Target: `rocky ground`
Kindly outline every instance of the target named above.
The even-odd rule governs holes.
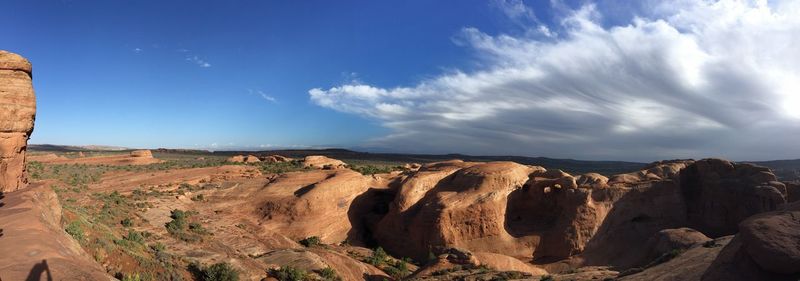
[[[125,165],[96,162],[90,158],[108,159],[133,156],[50,155],[38,158],[60,160],[27,163],[33,192],[58,199],[59,204],[43,204],[39,207],[62,216],[49,222],[64,231],[45,235],[72,238],[70,243],[82,246],[76,254],[104,271],[110,277],[149,280],[200,280],[214,265],[236,271],[241,280],[277,279],[282,280],[357,280],[735,280],[795,280],[796,256],[780,247],[794,244],[798,230],[790,228],[794,205],[786,203],[791,186],[780,182],[765,168],[713,159],[698,161],[685,160],[654,163],[642,171],[608,177],[597,174],[571,175],[563,171],[508,162],[475,162],[451,161],[405,166],[389,165],[349,169],[344,161],[311,157],[312,165],[304,165],[305,159],[290,159],[258,154],[251,162],[222,157],[156,153],[154,160]],[[753,261],[771,258],[777,261],[761,263]],[[762,234],[765,226],[776,228]]]

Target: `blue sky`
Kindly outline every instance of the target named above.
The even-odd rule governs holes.
[[[301,4],[278,1],[218,1],[14,1],[6,6],[0,21],[0,46],[23,55],[34,63],[39,112],[32,143],[85,144],[105,144],[139,147],[219,146],[300,145],[351,145],[386,132],[377,122],[319,107],[309,102],[307,90],[314,87],[328,87],[358,79],[389,86],[411,83],[423,77],[436,74],[444,68],[467,66],[469,51],[454,45],[451,39],[464,25],[496,29],[508,24],[498,20],[499,12],[478,1],[467,4],[460,1],[408,1],[393,4],[374,1],[351,2],[344,5],[330,1],[312,1]]]
[[[271,147],[335,146],[376,151],[431,153],[507,154],[592,159],[652,160],[662,158],[719,156],[737,159],[800,158],[800,152],[793,144],[800,140],[797,85],[799,57],[792,47],[800,32],[798,6],[790,1],[636,1],[462,1],[79,1],[35,1],[8,1],[0,13],[0,47],[25,56],[33,62],[38,111],[32,143],[116,145],[120,146],[228,149],[259,149]],[[765,134],[779,137],[763,140]]]

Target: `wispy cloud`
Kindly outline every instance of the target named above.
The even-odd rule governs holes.
[[[143,50],[143,49],[136,47],[138,48],[134,48],[133,51],[133,52],[138,53],[142,52]]]
[[[248,93],[254,95],[256,95],[269,102],[273,103],[277,103],[277,99],[275,97],[271,96],[264,92],[265,91],[259,90],[247,89]]]
[[[211,67],[211,64],[206,61],[202,59],[197,56],[187,56],[185,60],[193,63],[203,68],[207,68]]]
[[[591,4],[570,12],[556,23],[559,36],[544,39],[537,35],[488,34],[474,28],[465,28],[460,36],[484,61],[485,68],[472,71],[455,71],[405,87],[387,88],[358,82],[308,90],[311,101],[321,106],[378,120],[393,133],[367,143],[371,147],[420,152],[458,152],[480,154],[519,154],[596,159],[654,160],[660,158],[722,156],[737,159],[752,159],[800,157],[796,144],[800,136],[800,55],[794,43],[800,36],[800,1],[780,1],[767,4],[763,1],[722,0],[718,1],[681,1],[657,2],[646,12],[621,25],[603,26],[601,12]],[[530,17],[531,10],[518,1],[501,1],[508,17]],[[538,21],[528,24],[531,30],[540,29]]]

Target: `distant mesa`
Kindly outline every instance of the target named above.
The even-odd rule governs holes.
[[[87,157],[81,153],[74,156],[74,158],[67,157],[51,153],[32,155],[29,158],[30,161],[52,164],[79,164],[102,165],[112,165],[116,166],[123,165],[148,165],[162,162],[161,160],[154,158],[152,152],[149,150],[135,150],[128,153],[114,152],[109,152],[104,155],[94,156]]]

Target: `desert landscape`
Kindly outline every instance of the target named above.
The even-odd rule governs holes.
[[[0,215],[2,257],[0,271],[4,280],[38,280],[44,276],[61,280],[249,280],[796,280],[800,274],[800,184],[796,178],[779,178],[767,167],[718,159],[658,161],[620,174],[580,173],[508,161],[464,161],[460,159],[414,163],[396,162],[392,158],[437,158],[432,155],[374,155],[344,151],[282,151],[287,156],[262,152],[243,154],[169,150],[110,151],[58,146],[26,146],[36,112],[29,61],[6,51],[0,52],[3,107],[2,209]],[[349,154],[348,162],[321,155],[307,155],[315,152]]]
[[[800,281],[800,161],[796,143],[800,143],[793,106],[785,112],[747,95],[761,83],[711,86],[713,78],[724,80],[723,66],[714,66],[701,79],[681,71],[681,87],[660,82],[655,88],[632,89],[653,82],[626,72],[647,73],[654,64],[644,63],[611,77],[547,80],[571,75],[524,55],[529,51],[545,57],[563,59],[585,56],[572,43],[590,44],[590,37],[606,31],[624,55],[634,56],[643,42],[657,42],[659,31],[669,35],[683,56],[703,60],[687,51],[696,45],[721,65],[720,49],[694,36],[709,28],[718,31],[800,13],[800,5],[721,0],[686,7],[666,2],[677,11],[713,11],[719,18],[732,19],[683,25],[686,15],[679,12],[663,19],[635,18],[630,25],[607,27],[597,18],[608,11],[599,3],[572,10],[562,21],[564,38],[535,15],[541,4],[519,1],[496,1],[491,5],[527,34],[490,36],[468,28],[464,30],[477,48],[500,58],[482,72],[446,74],[411,87],[377,88],[362,83],[352,72],[352,84],[307,90],[313,104],[377,120],[390,132],[376,139],[396,146],[389,149],[325,146],[171,145],[128,146],[126,142],[79,146],[75,140],[92,143],[91,128],[60,128],[52,96],[42,107],[34,90],[38,62],[24,57],[25,52],[0,51],[0,281],[105,280],[140,281],[169,280],[224,281],[253,280],[300,281],[386,280],[543,281],[702,281]],[[70,108],[73,116],[108,111],[112,130],[131,143],[175,140],[158,127],[136,130],[135,121],[127,122],[126,109],[156,107],[169,101],[151,96],[149,100],[98,108]],[[587,104],[601,104],[605,98],[635,99],[614,94],[630,90],[634,92],[682,91],[678,88],[702,87],[703,91],[661,102],[686,108],[678,112],[689,119],[667,116],[662,106],[628,103],[592,115]],[[357,130],[346,126],[316,127],[310,119],[340,122],[326,113],[291,112],[292,116],[325,136],[297,134],[321,139],[361,134],[362,121],[353,121]],[[783,63],[765,72],[781,91],[792,88],[799,77]],[[213,127],[214,122],[190,120],[168,129],[178,135]],[[716,108],[694,94],[725,92],[732,101]],[[538,93],[538,105],[519,108],[518,86]],[[40,142],[34,133],[42,128],[45,140],[69,131],[65,144]],[[184,61],[201,69],[212,67],[205,59],[186,53]],[[259,90],[247,92],[274,105],[283,102]],[[169,113],[158,112],[152,124],[171,122]],[[535,69],[530,77],[519,74],[530,69],[517,63],[528,59]],[[640,30],[646,35],[630,46],[622,44]],[[208,103],[221,108],[227,105],[193,98],[186,106]],[[568,67],[591,72],[592,63],[575,63]],[[787,24],[777,40],[785,41],[795,25]],[[552,11],[569,10],[567,4],[550,1]],[[607,91],[585,103],[578,100],[595,95],[591,87]],[[420,100],[442,92],[450,96],[445,100]],[[269,136],[293,134],[267,126]],[[134,48],[135,55],[163,47],[154,43],[149,49]],[[577,81],[603,80],[585,89]],[[748,116],[747,122],[725,115],[733,112]],[[490,80],[496,76],[509,80],[495,86]],[[68,83],[94,85],[85,77]],[[682,146],[686,132],[689,140],[699,146]],[[665,155],[681,159],[642,160]],[[615,60],[606,56],[593,61],[600,64]],[[617,114],[623,117],[596,131]],[[737,57],[760,48],[742,48]],[[733,155],[737,161],[707,155]],[[649,58],[673,55],[655,51]],[[753,11],[726,17],[730,11]],[[798,93],[786,90],[785,97],[796,97]],[[772,115],[756,115],[765,107]],[[59,77],[48,71],[44,79]],[[477,99],[488,92],[492,99]],[[225,130],[241,130],[238,124]]]

